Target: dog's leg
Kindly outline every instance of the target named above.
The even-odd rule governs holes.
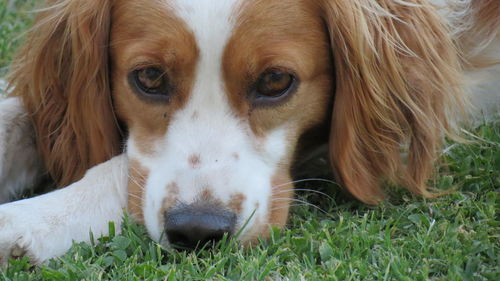
[[[16,199],[22,192],[35,186],[39,181],[44,170],[38,154],[36,148],[33,129],[27,115],[18,98],[3,98],[0,95],[0,204]]]
[[[91,232],[97,237],[108,234],[108,222],[113,221],[116,225],[116,229],[119,230],[124,208],[126,208],[127,196],[128,161],[125,155],[120,155],[87,171],[83,179],[67,187],[36,197],[0,205],[0,263],[5,264],[8,259],[27,255],[33,263],[40,263],[57,256],[64,254],[71,246],[73,242],[88,242],[90,238],[89,233]]]

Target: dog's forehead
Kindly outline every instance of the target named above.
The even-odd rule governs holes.
[[[174,13],[184,21],[200,41],[212,41],[223,36],[228,36],[233,28],[238,8],[241,4],[241,0],[220,0],[216,1],[204,0],[171,0],[170,4]]]
[[[294,35],[301,30],[316,24],[314,20],[316,12],[316,6],[313,1],[293,0],[220,0],[216,1],[208,0],[166,0],[168,4],[169,10],[185,23],[189,30],[193,32],[200,45],[208,45],[208,43],[216,41],[228,41],[235,38],[235,34],[241,35],[242,30],[251,34],[262,36],[266,39],[270,39],[278,33],[282,33],[288,35]]]
[[[206,78],[208,77],[220,79],[222,75],[216,75],[221,71],[222,59],[225,47],[230,39],[235,25],[235,14],[241,1],[239,0],[220,0],[216,1],[204,0],[172,0],[171,4],[176,15],[185,23],[187,27],[192,33],[198,49],[200,60],[198,64],[199,73]]]
[[[314,1],[294,0],[220,0],[216,1],[206,0],[166,0],[152,1],[139,0],[135,1],[117,1],[113,13],[111,38],[115,44],[143,41],[143,45],[155,46],[159,49],[174,51],[179,58],[178,50],[191,43],[184,38],[194,39],[192,43],[203,52],[212,56],[217,53],[224,53],[225,48],[232,43],[248,44],[247,49],[252,45],[254,50],[268,49],[264,45],[271,45],[276,42],[293,41],[297,44],[304,34],[317,37],[317,31],[325,25],[318,19]]]

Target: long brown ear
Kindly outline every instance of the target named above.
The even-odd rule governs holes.
[[[324,0],[320,4],[329,30],[336,71],[336,87],[330,142],[331,159],[336,173],[344,185],[355,197],[369,204],[376,204],[383,199],[382,184],[389,183],[402,185],[418,195],[431,196],[426,183],[433,169],[433,164],[444,136],[449,129],[449,115],[462,109],[462,94],[460,90],[460,66],[456,50],[445,26],[441,21],[434,7],[425,0],[407,0],[403,1],[385,0],[354,0],[350,1]]]
[[[27,110],[32,114],[39,150],[49,172],[61,187],[81,178],[87,169],[110,158],[119,152],[119,134],[112,108],[108,74],[108,55],[107,50],[109,33],[111,0],[58,0],[49,2],[50,6],[40,12],[33,28],[29,32],[24,46],[12,64],[10,78],[13,94],[21,97]]]

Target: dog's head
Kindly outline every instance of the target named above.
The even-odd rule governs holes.
[[[145,224],[152,238],[165,244],[173,243],[188,246],[242,230],[239,239],[244,243],[266,235],[269,225],[284,226],[294,191],[290,173],[302,136],[313,128],[322,128],[328,144],[332,169],[343,186],[360,200],[374,205],[382,199],[381,185],[386,182],[403,185],[415,193],[427,195],[426,183],[441,139],[448,126],[447,112],[459,105],[458,60],[447,30],[428,1],[358,0],[154,0],[61,0],[42,11],[24,49],[13,65],[13,86],[33,115],[39,147],[49,171],[61,185],[76,181],[90,167],[122,151],[121,140],[130,159],[129,210],[135,218]],[[401,150],[407,150],[407,160],[401,158]],[[120,134],[119,122],[127,137]]]

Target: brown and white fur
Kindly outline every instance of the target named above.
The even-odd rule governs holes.
[[[234,224],[228,232],[236,233],[248,222],[238,238],[243,245],[266,236],[270,225],[284,227],[293,195],[291,168],[308,146],[326,144],[333,172],[343,187],[361,201],[375,205],[383,200],[383,184],[399,184],[420,195],[433,196],[426,185],[445,136],[466,107],[464,91],[474,94],[473,100],[495,107],[487,109],[492,114],[498,112],[500,75],[497,66],[500,49],[500,3],[494,0],[442,1],[408,0],[137,0],[52,0],[46,9],[41,10],[23,48],[12,65],[10,96],[0,102],[0,200],[6,201],[35,184],[45,171],[63,188],[41,196],[0,205],[0,261],[26,254],[36,263],[64,254],[74,241],[89,241],[89,229],[96,235],[106,235],[109,221],[120,224],[123,210],[127,210],[139,223],[144,223],[151,237],[166,247],[170,246],[168,231],[168,214],[192,207],[209,217],[212,208],[234,215]],[[162,98],[141,96],[131,85],[130,73],[148,66],[161,67],[168,77],[169,93]],[[276,100],[252,94],[262,74],[273,68],[286,69],[295,79],[295,87]],[[465,77],[481,80],[474,85]]]

